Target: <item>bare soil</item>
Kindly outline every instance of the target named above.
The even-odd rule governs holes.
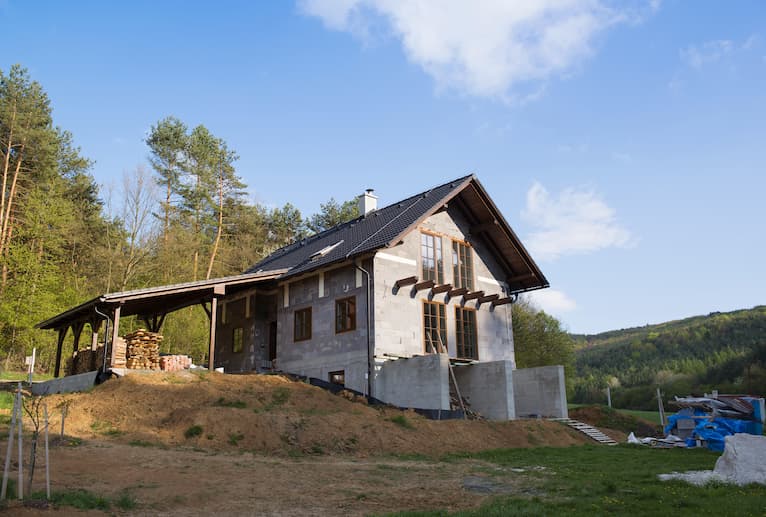
[[[136,514],[174,515],[241,514],[292,515],[362,515],[412,509],[477,507],[488,493],[471,489],[465,481],[483,477],[488,467],[474,461],[442,462],[435,460],[444,454],[498,448],[578,445],[589,441],[585,436],[557,423],[541,420],[523,420],[507,422],[465,421],[430,421],[411,411],[371,407],[351,395],[335,395],[313,386],[274,375],[231,375],[180,372],[131,375],[107,382],[86,393],[48,397],[52,431],[60,429],[61,404],[69,405],[64,428],[69,439],[51,450],[53,490],[86,489],[113,499],[125,493],[137,501]],[[43,510],[15,506],[9,510],[18,515],[35,515]],[[512,491],[516,486],[510,478],[504,486]],[[34,488],[42,488],[40,470]],[[74,513],[70,507],[56,512]]]

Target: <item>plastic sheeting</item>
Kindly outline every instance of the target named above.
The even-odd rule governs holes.
[[[678,426],[678,421],[682,419],[696,421],[690,437],[685,440],[688,447],[695,447],[700,440],[704,440],[705,444],[710,450],[723,452],[725,444],[725,437],[740,433],[755,434],[756,422],[744,420],[715,417],[698,408],[686,408],[668,417],[668,423],[664,430],[666,435],[671,434]]]

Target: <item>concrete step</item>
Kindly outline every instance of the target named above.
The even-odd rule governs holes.
[[[588,424],[568,418],[555,418],[551,421],[559,422],[585,434],[597,442],[607,445],[617,445],[617,442],[596,428]]]

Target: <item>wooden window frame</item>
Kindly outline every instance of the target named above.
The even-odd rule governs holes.
[[[452,245],[453,286],[457,287],[464,287],[472,291],[474,290],[476,285],[474,260],[473,253],[473,248],[469,243],[453,238]],[[467,262],[462,259],[460,254],[461,248],[465,248],[466,252],[466,257],[470,257]],[[470,265],[465,263],[470,261]],[[466,270],[470,268],[470,273]]]
[[[294,311],[294,330],[293,341],[297,342],[310,340],[312,336],[312,307],[306,307],[308,308],[298,309]],[[302,329],[299,328],[299,314],[308,314],[307,334],[298,334]]]
[[[236,327],[232,329],[232,353],[242,353],[244,349],[244,327]]]
[[[436,307],[436,317],[437,325],[436,330],[442,337],[442,345],[446,353],[448,350],[448,340],[447,323],[446,304],[436,301],[423,300],[422,305],[422,317],[421,319],[423,327],[423,349],[426,354],[438,353],[437,343],[433,343],[433,339],[429,340],[429,329],[434,330],[426,325],[426,307]],[[434,317],[429,314],[428,317]]]
[[[335,300],[335,333],[338,334],[349,332],[356,330],[356,296],[351,296],[338,299]],[[339,318],[339,309],[343,304],[347,304],[351,301],[353,310],[351,313],[350,327],[340,327],[341,320]],[[348,318],[348,312],[344,320],[345,322]]]
[[[478,339],[478,317],[477,310],[472,308],[455,306],[455,313],[456,347],[456,357],[463,359],[479,360]],[[473,337],[473,356],[465,354],[466,349],[464,319],[466,313],[473,314],[472,339]]]
[[[421,236],[420,243],[420,264],[421,280],[433,280],[435,284],[440,285],[444,283],[444,252],[442,238],[440,234],[426,230],[420,229]],[[434,268],[429,270],[427,275],[426,264],[427,257],[424,256],[424,248],[429,248],[423,241],[424,237],[431,240],[433,254]],[[440,257],[437,259],[437,250]],[[434,273],[432,277],[431,271]],[[437,248],[437,242],[439,243]]]

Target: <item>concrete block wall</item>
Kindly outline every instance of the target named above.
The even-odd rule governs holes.
[[[367,393],[367,340],[365,279],[352,264],[314,274],[295,281],[282,283],[277,302],[278,337],[277,342],[277,367],[283,371],[328,380],[330,372],[343,370],[345,375],[345,386]],[[355,297],[356,311],[356,330],[335,334],[335,304],[337,299]],[[312,332],[310,340],[294,341],[294,312],[308,307],[312,308]]]
[[[513,386],[513,362],[505,360],[452,367],[462,396],[469,403],[470,408],[490,420],[508,420],[516,418],[515,402]]]
[[[445,354],[431,354],[423,356],[385,361],[376,365],[375,379],[373,392],[376,398],[397,406],[408,408],[439,409],[450,409],[448,358]]]
[[[222,298],[219,303],[217,316],[216,337],[216,348],[215,361],[216,367],[223,367],[225,372],[237,372],[257,370],[268,361],[269,322],[276,321],[276,298],[275,294],[253,291]],[[233,336],[235,328],[243,328],[243,350],[239,352],[233,352]]]
[[[374,259],[375,354],[380,357],[387,353],[402,356],[425,354],[423,328],[423,300],[429,299],[429,290],[412,294],[411,285],[396,291],[393,284],[399,279],[411,276],[422,277],[420,229],[416,229],[406,235],[401,244],[378,252]],[[421,228],[441,235],[444,273],[445,282],[454,284],[452,262],[452,238],[470,241],[474,250],[473,257],[475,289],[482,290],[487,294],[498,294],[504,296],[501,285],[502,273],[489,251],[480,239],[470,237],[470,227],[459,210],[451,207],[426,218]],[[479,305],[476,300],[465,302],[465,307],[477,309],[478,360],[483,361],[508,360],[515,366],[510,305],[493,308],[488,304]],[[432,296],[433,301],[446,303],[447,346],[449,355],[454,358],[456,351],[455,308],[460,305],[462,298],[448,299],[445,293]]]
[[[517,417],[525,417],[536,416],[562,418],[568,418],[564,367],[559,365],[533,368],[518,369],[513,372],[513,388],[516,412]]]

